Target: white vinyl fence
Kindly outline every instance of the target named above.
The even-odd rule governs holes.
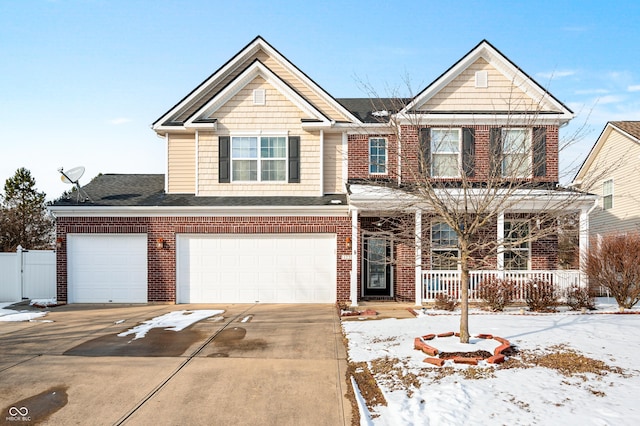
[[[581,275],[580,270],[538,270],[516,271],[476,270],[470,271],[469,296],[469,301],[481,301],[478,297],[478,286],[485,279],[492,277],[500,278],[516,282],[516,293],[515,297],[517,301],[524,301],[524,287],[527,282],[534,279],[552,283],[559,296],[563,296],[567,289],[575,287],[584,287],[586,282]],[[422,270],[422,300],[426,302],[433,302],[438,294],[446,294],[455,298],[460,299],[460,270]]]
[[[23,250],[20,246],[15,253],[0,253],[0,302],[15,302],[24,299],[50,299],[56,297],[56,261],[55,250]]]

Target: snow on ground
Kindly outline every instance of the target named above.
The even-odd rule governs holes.
[[[438,375],[438,368],[422,362],[426,355],[413,349],[414,338],[426,334],[459,330],[459,314],[433,315],[423,314],[415,318],[355,321],[343,321],[343,328],[348,339],[348,352],[351,362],[370,362],[377,359],[396,358],[403,374],[414,373],[420,378],[420,388],[403,386],[378,374],[376,380],[387,401],[388,406],[376,406],[369,415],[361,416],[361,425],[483,425],[491,423],[521,425],[637,425],[640,418],[640,405],[637,397],[640,393],[640,367],[637,361],[640,353],[640,315],[620,315],[615,301],[599,299],[598,313],[563,312],[551,314],[519,314],[519,310],[508,313],[486,314],[475,310],[469,318],[471,336],[483,333],[505,338],[521,350],[545,350],[554,345],[563,345],[585,356],[624,370],[622,375],[611,371],[603,375],[587,373],[565,377],[556,370],[541,367],[508,369],[481,364],[476,369],[488,368],[494,377],[468,379],[459,374]],[[459,350],[457,338],[438,338],[427,343],[445,351]],[[494,352],[495,340],[471,339],[473,350],[484,349]],[[470,367],[455,365],[447,361],[458,373]]]
[[[165,330],[180,331],[186,328],[192,324],[206,318],[221,314],[225,310],[194,310],[190,311],[184,310],[168,313],[144,322],[124,332],[117,334],[120,338],[132,334],[136,335],[132,340],[143,338],[147,332],[154,328],[164,328]]]
[[[18,311],[11,309],[6,309],[6,307],[11,305],[16,302],[0,302],[0,322],[31,321],[44,316],[48,313],[46,312],[39,312],[22,310]]]

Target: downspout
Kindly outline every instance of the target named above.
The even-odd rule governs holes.
[[[418,209],[415,213],[415,306],[422,306],[422,211]]]
[[[165,133],[165,142],[166,146],[165,155],[165,178],[164,180],[165,186],[164,190],[168,195],[169,191],[168,185],[169,173],[169,133]]]
[[[402,163],[401,156],[402,152],[401,143],[401,135],[402,131],[400,126],[398,129],[397,136],[397,172],[398,176],[397,180],[399,185],[403,184],[402,183]]]
[[[351,212],[352,217],[351,228],[352,249],[351,254],[351,262],[350,285],[350,292],[351,306],[353,307],[358,306],[357,275],[357,267],[359,262],[358,255],[359,240],[358,239],[358,210],[354,208]]]
[[[320,196],[323,196],[325,192],[324,189],[324,131],[322,128],[320,131],[320,154],[319,152],[320,158],[320,186],[319,184],[320,190]]]

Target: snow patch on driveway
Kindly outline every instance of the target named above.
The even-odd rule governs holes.
[[[117,335],[121,338],[135,333],[133,340],[143,338],[152,328],[162,328],[166,330],[176,331],[180,331],[197,322],[203,319],[222,314],[225,310],[194,310],[190,311],[182,310],[168,313],[150,320],[145,321],[139,325]]]

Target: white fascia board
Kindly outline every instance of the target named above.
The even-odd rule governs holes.
[[[337,206],[208,206],[186,207],[162,207],[158,206],[144,207],[117,207],[95,206],[82,207],[74,206],[51,206],[47,209],[56,217],[190,217],[244,217],[281,216],[343,217],[348,215],[348,208],[346,204]]]
[[[398,123],[402,125],[450,125],[454,126],[475,125],[491,125],[495,126],[504,125],[518,126],[523,125],[561,125],[571,120],[573,115],[564,113],[528,114],[484,114],[469,112],[464,112],[453,114],[440,114],[436,113],[432,114],[427,113],[423,114],[404,114],[396,116]]]
[[[252,81],[259,76],[265,79],[268,83],[279,91],[286,98],[306,114],[317,119],[326,124],[330,124],[330,120],[305,99],[293,90],[280,79],[270,70],[260,62],[255,62],[228,85],[219,93],[191,116],[184,125],[190,127],[194,125],[194,121],[203,118],[209,118],[216,111],[225,104]]]

